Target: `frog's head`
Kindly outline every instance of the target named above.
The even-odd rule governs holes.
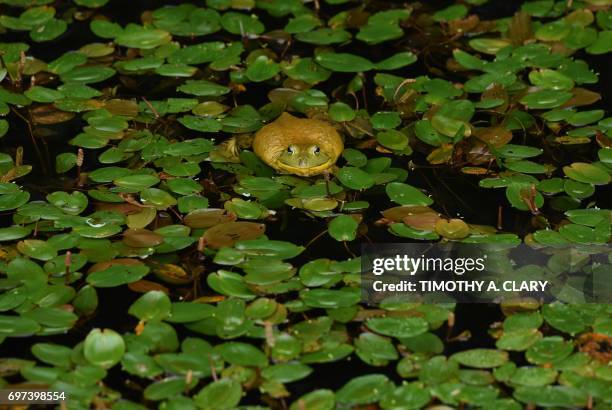
[[[322,147],[316,144],[290,144],[280,155],[278,158],[279,163],[289,168],[308,169],[318,167],[327,163],[331,160],[331,155],[325,152]]]
[[[343,150],[343,140],[335,128],[326,122],[314,119],[298,118],[284,112],[279,118],[263,127],[256,134],[253,141],[253,149],[256,155],[268,165],[280,172],[302,176],[311,176],[323,173],[333,166]]]

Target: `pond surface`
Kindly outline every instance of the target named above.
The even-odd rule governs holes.
[[[612,5],[608,0],[515,2],[485,1],[384,2],[249,0],[168,1],[68,0],[0,0],[0,212],[0,389],[35,384],[69,393],[68,408],[164,408],[245,409],[422,408],[437,404],[495,409],[519,409],[525,406],[603,409],[612,404],[611,346],[612,311],[608,303],[585,303],[577,294],[561,294],[559,303],[541,304],[532,299],[517,299],[498,304],[420,304],[391,302],[374,307],[360,301],[360,256],[363,243],[459,242],[550,247],[551,260],[527,273],[567,278],[578,288],[593,286],[589,275],[612,272],[609,262],[594,262],[581,246],[610,244],[612,151],[611,91]],[[344,150],[334,167],[310,177],[289,176],[251,151],[250,139],[284,112],[330,124],[343,136]],[[510,266],[517,275],[525,275],[524,267]]]

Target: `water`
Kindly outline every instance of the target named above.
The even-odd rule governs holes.
[[[409,175],[407,183],[427,189],[435,200],[435,209],[449,216],[463,218],[471,223],[496,226],[498,222],[498,206],[502,205],[502,218],[504,229],[522,236],[531,230],[529,213],[515,211],[507,203],[503,190],[483,190],[478,187],[478,178],[463,175],[456,169],[429,166],[425,159],[417,153],[410,159],[418,166]],[[9,338],[2,344],[3,356],[32,357],[28,351],[34,342],[46,342],[73,345],[84,338],[90,329],[111,327],[120,332],[132,331],[137,321],[125,314],[129,306],[140,295],[122,288],[99,289],[100,305],[101,309],[66,335],[61,335],[23,339]],[[324,222],[315,223],[301,211],[284,208],[279,211],[277,221],[268,223],[268,232],[272,238],[303,244],[312,242],[302,255],[291,261],[297,266],[316,258],[346,259],[351,255],[344,246],[325,235],[313,241],[325,228]],[[8,116],[11,127],[9,134],[0,141],[3,152],[13,153],[19,144],[25,147],[25,162],[35,165],[34,172],[22,181],[35,200],[44,197],[47,193],[70,186],[71,180],[43,172],[27,133],[27,127],[15,114]],[[497,305],[459,305],[456,310],[456,322],[452,332],[453,336],[467,330],[473,335],[469,340],[445,344],[447,354],[475,347],[494,347],[494,339],[488,335],[488,325],[504,318]],[[394,366],[374,369],[353,356],[351,361],[318,365],[316,375],[288,386],[294,398],[309,391],[312,385],[337,389],[356,374],[382,372],[399,382]],[[70,25],[68,32],[51,43],[39,44],[33,43],[29,53],[49,62],[63,53],[89,43],[102,41],[90,32],[87,22],[77,22]],[[51,134],[45,137],[37,137],[49,166],[57,153],[75,150],[64,142],[79,133],[83,124],[79,119],[61,125],[45,127]],[[106,16],[122,25],[138,20],[143,11],[152,10],[166,4],[179,4],[183,1],[113,1],[103,10]],[[368,196],[359,199],[371,200],[371,207],[364,214],[364,222],[368,227],[367,238],[362,238],[376,243],[398,241],[385,228],[373,225],[388,205]],[[600,71],[600,82],[596,89],[601,90],[603,98],[594,108],[609,106],[612,87],[612,74],[607,70],[605,57],[588,56],[588,61],[596,71]],[[516,11],[518,3],[493,1],[475,9],[481,18],[488,19],[510,16]],[[249,85],[249,91],[239,96],[239,103],[259,107],[268,102],[266,96],[269,84]],[[351,44],[343,47],[343,51],[362,54],[376,62],[389,54],[389,50],[382,47],[366,47]],[[120,390],[126,396],[138,400],[138,393],[127,388],[125,381],[116,368],[105,381],[110,381],[110,387]],[[380,108],[381,100],[375,96],[372,74],[365,74],[367,100],[371,113]],[[334,74],[333,78],[320,88],[330,96],[338,84],[346,84],[353,75]],[[151,89],[152,79],[145,79],[135,91],[121,86],[118,94],[124,97],[138,97],[140,92]],[[401,71],[400,76],[411,77],[427,74],[427,68],[421,61]],[[580,152],[580,147],[562,147],[559,152],[567,162],[572,162]],[[610,187],[601,190],[592,198],[602,206],[610,206]],[[415,48],[422,41],[412,30],[400,45]],[[146,96],[150,99],[167,98],[175,87],[168,80],[168,88]],[[285,20],[262,17],[267,29],[282,28]],[[434,53],[427,61],[434,67],[443,68],[446,58]],[[27,41],[27,37],[17,33],[4,34],[4,41]],[[307,55],[312,48],[299,43],[290,51]],[[344,8],[324,5],[321,14],[329,16]],[[98,153],[88,151],[86,159],[88,166],[95,167]],[[224,39],[224,34],[216,34],[203,39],[192,39],[192,43]],[[450,4],[450,1],[428,2],[427,7],[439,8],[440,4]],[[394,159],[394,166],[407,167],[407,159]],[[445,326],[435,332],[442,338],[446,337],[447,330]],[[358,245],[348,244],[350,252],[359,254]],[[178,326],[182,337],[194,334]],[[96,87],[113,85],[114,78]],[[4,215],[1,222],[8,223],[10,216]],[[447,44],[446,51],[452,50],[452,44]],[[210,206],[221,206],[213,201]],[[214,271],[215,267],[211,265],[208,271]],[[138,385],[137,378],[130,378]]]

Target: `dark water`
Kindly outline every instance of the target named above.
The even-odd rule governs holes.
[[[503,190],[483,190],[478,187],[478,178],[461,175],[458,170],[444,167],[430,167],[425,159],[416,154],[411,159],[417,164],[416,170],[410,172],[407,182],[426,189],[431,193],[437,210],[449,216],[464,218],[471,223],[496,226],[498,219],[498,206],[502,204],[504,227],[508,231],[523,235],[531,231],[529,214],[513,210],[507,203]],[[93,328],[112,328],[120,332],[132,331],[137,321],[124,313],[139,295],[122,287],[109,289],[98,289],[101,310],[66,335],[22,339],[8,338],[0,347],[3,356],[30,357],[30,345],[36,342],[48,342],[72,345],[81,340]],[[456,322],[451,334],[456,335],[464,331],[471,331],[472,337],[467,341],[446,343],[446,354],[474,347],[493,347],[494,341],[487,333],[489,324],[504,319],[497,305],[476,305],[460,304],[456,310]],[[311,390],[313,385],[323,388],[337,389],[356,374],[382,372],[394,379],[399,379],[394,367],[382,368],[369,367],[353,355],[352,360],[336,363],[316,365],[316,375],[288,386],[294,398]],[[35,164],[35,172],[23,182],[35,199],[60,188],[67,182],[50,173],[43,172],[27,136],[27,130],[23,122],[14,115],[10,115],[11,131],[0,142],[3,151],[12,153],[19,144],[25,147],[25,163]],[[279,211],[278,221],[269,224],[268,232],[271,237],[300,244],[308,243],[325,229],[324,223],[315,223],[303,213],[285,208]],[[87,22],[74,22],[63,36],[53,42],[42,44],[33,43],[29,53],[48,62],[65,52],[92,42],[102,41],[90,32]],[[151,0],[123,1],[113,0],[103,9],[106,16],[122,25],[139,20],[143,11],[152,10],[167,4],[179,4],[183,1]],[[352,256],[343,245],[324,235],[309,246],[302,255],[292,261],[296,266],[316,258],[345,259]],[[83,125],[79,120],[50,128],[56,132],[47,138],[46,146],[42,138],[37,138],[51,161],[58,153],[71,149],[63,143],[78,133]],[[376,243],[394,241],[398,239],[373,223],[389,204],[378,202],[376,197],[363,197],[371,202],[371,209],[364,214],[364,222],[369,228],[365,239]],[[600,84],[596,87],[604,97],[597,105],[601,108],[609,108],[612,77],[605,57],[589,56],[585,58],[600,75]],[[483,20],[510,16],[518,9],[520,2],[508,1],[493,1],[474,9]],[[263,84],[252,86],[247,93],[240,96],[238,102],[258,107],[267,103],[266,92],[271,86]],[[376,61],[390,54],[389,50],[380,47],[348,46],[343,47],[343,51],[364,55]],[[125,382],[116,368],[105,381],[109,381],[111,387],[122,391],[126,397],[139,401],[139,393],[125,388]],[[345,84],[352,76],[336,74],[325,85],[318,87],[330,95],[338,84]],[[394,73],[406,77],[428,74],[425,65],[419,63]],[[366,89],[372,113],[381,101],[375,97],[372,76],[366,73]],[[610,189],[600,189],[594,198],[603,208],[611,205]],[[267,17],[264,12],[262,18],[268,30],[283,27],[286,21]],[[149,94],[150,86],[146,79],[140,86],[140,91],[150,99],[165,98],[167,93]],[[4,36],[3,41],[27,41],[26,37],[12,33]],[[562,148],[569,163],[577,153],[578,148]],[[338,7],[324,6],[321,14],[331,16],[342,9]],[[201,39],[193,39],[193,43],[222,39],[224,35],[220,34]],[[425,2],[433,9],[452,3],[451,1]],[[139,96],[134,90],[120,89],[119,94],[124,97]],[[86,163],[95,164],[98,153],[88,152]],[[443,63],[448,55],[434,55],[431,61]],[[395,166],[407,167],[407,160],[394,159]],[[348,244],[350,252],[359,254],[358,244]],[[410,36],[416,35],[408,28],[406,44],[411,45]],[[178,327],[182,336],[197,335]],[[437,332],[443,339],[448,330],[444,327]],[[308,47],[298,52],[308,54]],[[4,215],[2,222],[8,222],[8,215]],[[210,272],[215,270],[215,266],[208,266]],[[398,1],[398,6],[406,4]]]

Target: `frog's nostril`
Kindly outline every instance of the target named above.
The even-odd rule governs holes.
[[[298,163],[300,167],[306,167],[307,165],[307,163],[305,159],[303,158],[301,158]]]

